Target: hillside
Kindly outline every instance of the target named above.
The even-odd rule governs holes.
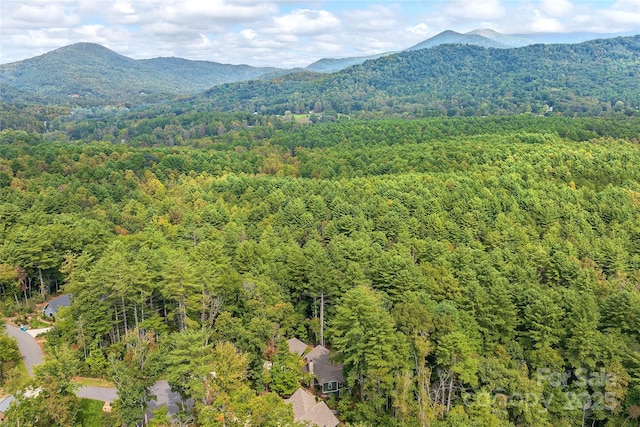
[[[284,78],[277,81],[238,83],[216,87],[190,100],[191,104],[204,102],[219,110],[252,111],[279,114],[287,110],[302,112],[312,110],[317,112],[330,111],[349,114],[360,111],[380,111],[388,113],[409,113],[415,115],[468,115],[513,114],[529,112],[544,113],[551,111],[581,114],[600,114],[620,101],[623,106],[638,108],[640,88],[640,36],[623,38],[596,40],[574,45],[535,45],[514,49],[490,49],[474,46],[444,45],[429,49],[408,51],[366,62],[329,76],[323,76],[311,81],[302,81]]]
[[[536,43],[534,41],[526,37],[522,37],[502,34],[493,30],[489,29],[476,29],[466,34],[469,35],[478,35],[484,37],[502,44],[508,47],[521,47]],[[593,37],[590,39],[595,39],[599,37]],[[585,39],[580,41],[586,41]]]
[[[361,64],[368,60],[376,59],[392,54],[391,52],[361,57],[337,58],[324,58],[313,63],[305,68],[308,70],[325,73],[331,73],[339,71],[352,66]]]
[[[0,84],[13,88],[13,91],[2,92],[2,101],[25,100],[19,96],[20,92],[28,94],[28,98],[41,98],[60,103],[71,102],[81,105],[107,104],[113,102],[147,102],[169,97],[202,91],[218,84],[253,79],[278,69],[272,68],[257,68],[244,65],[229,65],[203,61],[193,61],[176,58],[157,58],[145,60],[135,60],[118,54],[98,44],[86,43],[79,43],[58,49],[40,56],[15,63],[0,65]]]

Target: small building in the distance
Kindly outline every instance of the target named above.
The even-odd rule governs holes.
[[[65,307],[70,305],[71,294],[65,294],[54,298],[51,300],[42,308],[42,312],[45,317],[55,318],[55,316],[58,312],[60,308]]]

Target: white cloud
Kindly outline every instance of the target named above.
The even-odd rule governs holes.
[[[77,25],[81,21],[81,17],[73,12],[69,12],[59,5],[49,4],[25,3],[23,4],[2,2],[0,13],[0,23],[2,31],[19,28],[27,28],[50,27],[56,26],[61,27]]]
[[[273,32],[281,32],[289,34],[304,35],[312,35],[319,34],[336,29],[340,24],[340,20],[333,14],[325,10],[297,9],[286,15],[274,17],[274,24]]]
[[[569,16],[573,10],[573,3],[568,0],[541,0],[540,6],[543,12],[550,17],[555,18],[561,18]]]
[[[454,0],[446,9],[447,14],[453,17],[477,21],[492,21],[504,17],[506,13],[506,9],[502,4],[500,0]]]
[[[398,14],[399,11],[397,7],[392,8],[390,7],[377,5],[361,10],[354,10],[346,13],[348,26],[358,31],[371,32],[384,32],[398,29],[400,22]]]
[[[223,21],[227,23],[236,22],[245,22],[265,17],[277,10],[276,6],[267,2],[231,2],[220,0],[210,0],[206,1],[198,0],[184,0],[181,2],[171,3],[165,10],[173,11],[177,17],[182,18],[210,19]]]
[[[257,34],[254,30],[250,29],[245,29],[240,32],[240,34],[248,40],[254,40],[256,39],[258,35]]]
[[[424,23],[421,23],[414,26],[409,27],[408,26],[406,30],[411,33],[413,33],[422,36],[426,36],[430,33],[430,29],[428,25]]]
[[[534,19],[530,25],[530,30],[533,32],[562,32],[566,30],[565,26],[561,22],[554,18],[550,18],[543,15],[539,12],[537,10],[534,14]]]
[[[615,10],[608,10],[602,12],[602,17],[605,21],[605,23],[609,24],[609,28],[616,28],[620,31],[626,30],[637,29],[640,22],[640,9],[635,11]]]
[[[640,0],[617,0],[613,6],[613,10],[614,9],[635,13],[636,13],[640,12]]]
[[[125,14],[134,14],[135,10],[131,3],[127,1],[121,0],[117,0],[119,1],[116,1],[113,7],[114,11]]]

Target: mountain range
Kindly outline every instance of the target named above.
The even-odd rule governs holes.
[[[453,45],[470,45],[485,49],[509,50],[526,46],[530,47],[539,39],[549,39],[548,35],[507,36],[486,28],[463,34],[452,31],[445,31],[401,52],[390,52],[361,57],[336,59],[327,57],[301,69],[283,69],[271,67],[254,67],[247,65],[232,65],[206,61],[196,61],[178,58],[158,58],[138,60],[120,55],[100,45],[89,43],[73,44],[33,58],[13,63],[0,65],[0,100],[7,102],[20,101],[43,103],[54,103],[86,106],[99,105],[152,103],[160,100],[192,95],[203,92],[219,85],[255,80],[264,80],[238,86],[245,99],[260,97],[259,93],[252,95],[246,92],[247,86],[256,89],[281,85],[308,85],[321,84],[372,69],[378,70],[400,58],[405,61],[412,57],[406,53],[433,49],[446,45],[455,52]],[[441,62],[432,64],[435,69],[445,70],[455,76],[465,64],[456,65],[448,58],[442,58]],[[339,73],[335,76],[323,77],[322,73]],[[481,48],[476,55],[488,55]],[[500,55],[496,54],[489,55],[489,61]],[[232,103],[237,96],[232,96],[226,104]],[[574,37],[583,38],[588,34],[579,34]],[[572,49],[567,45],[556,49]],[[362,85],[369,87],[370,83],[362,81]],[[396,71],[407,74],[406,70]],[[276,93],[276,98],[282,94]]]
[[[568,114],[599,114],[615,105],[640,108],[640,35],[632,37],[594,40],[578,44],[534,45],[508,49],[490,49],[478,46],[446,44],[427,49],[410,50],[368,61],[329,75],[309,76],[303,80],[284,77],[278,80],[237,83],[217,86],[189,100],[194,105],[206,105],[210,108],[227,111],[257,111],[269,114],[280,114],[284,112],[333,111],[345,114],[376,112],[384,114],[435,115],[476,115],[562,112]]]

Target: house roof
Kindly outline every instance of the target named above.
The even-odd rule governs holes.
[[[317,359],[321,357],[325,357],[326,355],[327,359],[330,352],[330,351],[322,345],[318,345],[309,352],[306,356],[307,361],[311,361],[316,362]]]
[[[330,427],[334,427],[338,425],[339,421],[328,407],[324,401],[317,401],[314,396],[302,388],[298,388],[290,398],[285,399],[285,403],[292,404],[293,408],[295,421],[305,422],[309,426]]]
[[[308,363],[312,363],[312,369],[310,368],[311,373],[317,377],[319,383],[322,384],[333,381],[340,382],[344,382],[344,378],[342,372],[342,365],[330,363],[329,356],[330,351],[326,348],[322,346],[317,346],[305,356]]]
[[[290,403],[293,405],[294,415],[296,419],[309,412],[317,403],[315,398],[313,395],[301,388],[299,388],[287,399],[285,399],[285,403],[289,404]]]
[[[65,294],[55,298],[51,300],[44,306],[43,311],[48,309],[48,310],[56,314],[60,307],[65,307],[70,305],[70,300],[71,294]]]
[[[296,338],[292,338],[286,341],[289,347],[289,351],[292,353],[296,353],[301,356],[303,355],[307,348],[307,344]]]

